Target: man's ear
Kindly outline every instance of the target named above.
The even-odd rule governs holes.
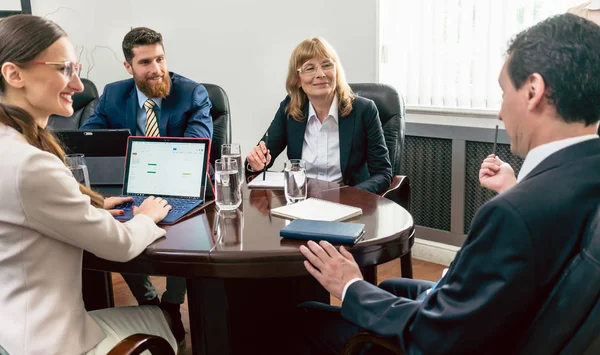
[[[125,62],[123,63],[125,68],[130,75],[133,75],[133,72],[131,64],[127,61],[123,61]]]
[[[525,84],[527,92],[528,109],[531,111],[536,109],[541,103],[545,96],[545,83],[543,77],[538,73],[532,73],[527,79]]]
[[[22,70],[18,66],[13,63],[9,62],[5,62],[1,68],[1,74],[7,85],[17,88],[23,88],[25,85],[22,74]]]

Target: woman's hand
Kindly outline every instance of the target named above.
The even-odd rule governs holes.
[[[146,215],[152,219],[156,223],[157,223],[163,220],[171,209],[172,208],[167,201],[159,197],[149,196],[151,197],[146,198],[139,207],[133,206],[133,212],[134,216],[138,214],[142,214]]]
[[[264,141],[262,141],[256,146],[255,146],[247,157],[248,164],[254,172],[260,172],[264,167],[264,166],[269,164],[271,160],[270,150],[268,150]]]
[[[125,203],[133,201],[133,197],[109,197],[104,200],[104,209],[108,210],[113,216],[117,216],[125,214],[124,213],[124,211],[119,209],[114,209],[115,206]]]

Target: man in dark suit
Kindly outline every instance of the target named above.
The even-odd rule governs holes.
[[[161,34],[143,26],[131,30],[124,38],[122,47],[125,58],[124,67],[134,78],[106,85],[95,112],[83,125],[82,129],[107,129],[127,128],[136,135],[155,137],[159,136],[208,138],[212,137],[213,127],[210,112],[211,104],[204,86],[179,75],[168,71]],[[122,274],[140,305],[159,305],[171,315],[174,335],[180,344],[185,340],[185,333],[181,319],[180,306],[184,301],[186,289],[185,278],[167,277],[167,287],[160,303],[157,293],[148,276],[135,274]]]
[[[187,137],[211,138],[213,130],[212,119],[210,113],[212,105],[204,86],[168,70],[161,34],[147,28],[139,27],[131,30],[125,37],[122,45],[125,58],[124,67],[134,78],[106,85],[95,112],[83,125],[81,129],[107,129],[128,128],[133,134],[150,136]],[[149,116],[150,120],[145,119]]]
[[[342,299],[342,308],[309,303],[302,308],[304,327],[315,353],[336,353],[351,334],[364,329],[389,337],[405,354],[508,354],[517,351],[521,335],[529,326],[571,259],[577,252],[588,221],[600,203],[600,139],[596,133],[600,108],[600,26],[569,13],[548,19],[520,33],[511,43],[499,79],[503,94],[503,103],[499,113],[511,141],[511,151],[526,159],[515,184],[501,173],[489,172],[488,181],[499,179],[510,184],[497,196],[481,207],[473,220],[467,239],[444,277],[436,284],[413,280],[391,279],[377,287],[364,281],[352,255],[341,246],[339,251],[327,243],[310,243],[300,251],[306,256],[305,267],[331,294]]]

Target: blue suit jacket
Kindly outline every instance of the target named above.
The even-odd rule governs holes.
[[[159,122],[159,132],[162,137],[187,137],[212,138],[213,126],[210,110],[212,106],[204,86],[170,71],[171,89],[169,95],[162,100]],[[82,125],[81,129],[112,129],[127,128],[135,135],[137,125],[138,99],[134,79],[129,79],[106,85],[94,114]]]
[[[379,334],[395,338],[405,354],[513,354],[517,352],[515,348],[575,254],[580,251],[582,238],[587,224],[598,206],[600,193],[600,139],[592,139],[560,150],[544,160],[516,186],[492,199],[481,207],[474,218],[466,241],[437,287],[421,302],[395,296],[364,281],[355,282],[348,289],[342,305],[342,316],[356,325]]]
[[[353,108],[350,114],[346,117],[339,116],[338,125],[339,129],[340,165],[344,184],[352,186],[374,193],[384,192],[390,185],[392,177],[392,170],[380,120],[376,106],[371,100],[357,96],[353,102]],[[271,166],[279,154],[287,147],[288,159],[301,159],[305,131],[307,123],[307,118],[301,122],[295,120],[284,111],[290,100],[289,95],[282,102],[268,130],[269,136],[267,145],[272,157]],[[304,117],[308,117],[308,102],[303,107]],[[264,135],[261,140],[266,141]]]

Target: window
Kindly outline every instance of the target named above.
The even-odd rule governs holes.
[[[552,15],[566,12],[571,7],[580,4],[582,0],[388,0],[380,0],[379,13],[380,46],[379,82],[394,85],[406,98],[407,106],[422,107],[498,110],[501,102],[501,91],[496,80],[504,61],[504,56],[509,39],[520,31]]]

